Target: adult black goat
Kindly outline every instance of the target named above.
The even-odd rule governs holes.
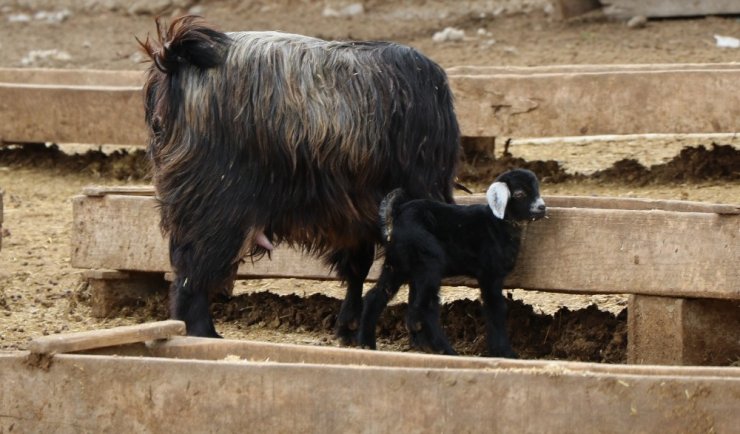
[[[186,322],[188,335],[218,337],[209,310],[209,294],[232,286],[237,267],[244,256],[260,257],[281,241],[322,257],[349,286],[337,322],[337,334],[345,344],[354,340],[362,308],[362,286],[375,255],[375,245],[381,241],[377,220],[378,205],[386,193],[400,186],[411,196],[453,203],[452,188],[459,155],[459,129],[446,76],[439,66],[412,48],[385,42],[330,42],[304,36],[274,32],[245,32],[223,33],[206,26],[199,17],[187,16],[174,20],[168,28],[157,21],[158,40],[139,42],[152,61],[145,82],[145,118],[150,129],[149,154],[153,164],[153,179],[161,210],[161,227],[169,236],[170,259],[176,275],[171,290],[171,315]]]
[[[406,323],[414,346],[445,354],[456,354],[444,334],[439,322],[439,291],[442,277],[465,275],[476,278],[479,284],[486,322],[488,352],[490,356],[517,357],[511,348],[505,326],[506,306],[502,291],[503,281],[513,268],[519,251],[522,221],[541,219],[546,213],[545,203],[540,196],[537,178],[532,172],[524,169],[517,169],[501,174],[487,191],[488,205],[459,206],[424,200],[408,200],[400,189],[390,193],[381,204],[380,213],[386,244],[385,261],[377,284],[366,294],[358,339],[361,346],[376,349],[375,329],[378,319],[389,301],[404,283],[409,283],[409,299]]]

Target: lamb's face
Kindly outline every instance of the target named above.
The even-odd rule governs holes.
[[[525,169],[514,169],[499,176],[495,183],[491,185],[487,194],[489,205],[497,217],[515,221],[537,220],[546,216],[546,206],[540,195],[538,181],[535,174]]]

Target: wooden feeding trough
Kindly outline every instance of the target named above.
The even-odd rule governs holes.
[[[604,365],[587,363],[491,359],[380,352],[363,350],[181,337],[185,324],[175,321],[39,338],[30,344],[31,352],[0,353],[0,410],[0,432],[271,432],[337,433],[342,432],[542,432],[735,432],[738,425],[737,407],[740,402],[740,368]]]
[[[740,207],[681,201],[553,196],[544,198],[549,206],[549,219],[526,227],[517,267],[505,284],[508,288],[587,294],[630,294],[629,337],[628,351],[630,363],[693,364],[726,364],[740,356],[740,231]],[[93,291],[94,312],[103,315],[122,297],[144,297],[151,289],[153,275],[160,280],[170,269],[167,246],[158,226],[158,211],[151,187],[91,188],[73,199],[72,266],[87,269]],[[287,248],[277,248],[270,260],[243,263],[238,270],[238,278],[273,278],[332,279],[336,278],[319,261]],[[457,198],[460,203],[485,202],[481,194]],[[446,283],[473,286],[475,281],[454,278]],[[371,271],[369,279],[376,279],[378,264]]]

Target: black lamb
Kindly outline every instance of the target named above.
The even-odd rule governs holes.
[[[385,245],[385,260],[378,282],[365,296],[358,341],[361,346],[376,349],[375,329],[378,319],[389,301],[397,292],[402,284],[409,284],[409,298],[406,319],[412,346],[438,353],[456,354],[443,332],[440,324],[439,293],[442,278],[453,276],[469,276],[477,279],[480,289],[486,323],[488,355],[496,357],[517,357],[516,353],[512,350],[506,330],[506,305],[502,290],[504,280],[514,267],[520,246],[523,222],[540,219],[545,216],[546,210],[535,174],[528,170],[518,169],[501,174],[486,192],[488,205],[463,206],[422,199],[408,200],[402,189],[396,189],[387,195],[379,207]]]

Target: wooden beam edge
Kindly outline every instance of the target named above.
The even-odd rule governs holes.
[[[128,344],[153,340],[166,339],[172,336],[181,336],[186,334],[185,322],[173,320],[157,322],[128,326],[124,326],[103,330],[95,330],[39,337],[31,341],[29,345],[29,352],[36,354],[44,354],[63,353],[88,350],[96,348]]]

